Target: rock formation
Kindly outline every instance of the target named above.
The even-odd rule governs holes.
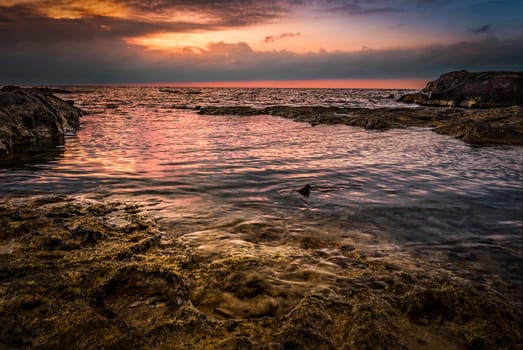
[[[442,75],[437,79],[428,83],[421,93],[410,94],[400,97],[399,101],[407,103],[414,103],[422,105],[473,108],[491,108],[500,107],[519,106],[523,105],[523,72],[483,72],[475,73],[464,71],[457,71],[448,73]]]
[[[86,113],[74,106],[71,102],[65,101],[53,95],[52,90],[44,88],[21,88],[13,86],[5,86],[0,91],[0,159],[12,158],[17,145],[34,145],[48,141],[54,142],[66,133],[77,129],[80,124],[79,117]]]
[[[460,138],[469,143],[480,144],[508,144],[519,145],[523,144],[523,106],[518,106],[502,108],[480,109],[446,108],[438,107],[402,108],[381,108],[371,109],[365,108],[311,107],[274,106],[261,109],[242,106],[222,107],[209,106],[200,108],[198,114],[211,115],[238,115],[242,116],[263,115],[274,115],[301,122],[306,122],[312,125],[325,124],[341,124],[360,127],[371,130],[383,131],[391,129],[411,127],[430,127],[436,132]]]

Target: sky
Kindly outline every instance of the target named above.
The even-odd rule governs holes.
[[[0,0],[0,84],[76,85],[83,84],[165,84],[199,86],[399,87],[423,87],[425,83],[448,71],[465,69],[471,71],[504,70],[523,71],[523,0],[246,0]]]

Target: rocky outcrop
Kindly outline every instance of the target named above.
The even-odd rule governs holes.
[[[448,111],[440,111],[440,119],[433,130],[438,133],[452,136],[463,139],[465,142],[477,144],[502,144],[523,145],[523,107],[512,107],[508,108],[503,108],[476,110],[452,109]]]
[[[53,95],[52,90],[44,88],[22,88],[11,86],[5,86],[0,91],[0,159],[11,158],[16,151],[16,145],[34,145],[48,141],[54,142],[66,133],[77,129],[80,124],[80,117],[86,113],[74,106],[72,102],[63,100]]]
[[[379,108],[375,109],[357,108],[272,106],[261,109],[243,106],[233,107],[211,107],[202,107],[198,113],[208,115],[239,115],[243,116],[262,115],[275,115],[301,122],[309,122],[312,126],[320,124],[341,124],[360,127],[371,130],[387,130],[396,128],[417,127],[428,127],[439,133],[449,135],[460,138],[469,143],[480,144],[508,144],[519,145],[523,144],[523,106],[518,106],[503,108],[481,109],[446,108],[423,107],[417,108]]]
[[[523,106],[523,72],[483,72],[475,73],[464,71],[456,71],[448,73],[442,75],[437,79],[428,83],[426,87],[419,93],[411,94],[400,97],[399,101],[406,103],[413,103],[430,106],[441,106],[471,108],[490,108],[516,106]]]

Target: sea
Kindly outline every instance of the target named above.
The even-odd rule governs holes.
[[[397,98],[409,90],[220,88],[130,87],[65,87],[69,93],[57,94],[89,113],[82,118],[80,130],[66,135],[63,145],[28,150],[16,160],[0,162],[0,196],[5,197],[43,195],[65,195],[138,204],[144,214],[156,217],[163,233],[172,239],[201,237],[207,245],[224,247],[224,240],[231,240],[228,251],[236,249],[234,234],[218,236],[206,233],[218,230],[233,233],[244,224],[249,226],[250,241],[290,256],[293,249],[282,249],[301,236],[313,241],[348,241],[370,259],[387,259],[400,266],[444,270],[455,276],[492,287],[503,283],[522,287],[523,241],[523,146],[474,146],[452,137],[438,134],[425,127],[377,131],[342,125],[312,125],[268,115],[242,117],[233,115],[215,116],[199,115],[196,108],[206,106],[249,106],[257,108],[278,105],[296,106],[381,107],[417,107],[396,102]],[[307,185],[311,186],[310,196],[304,197],[298,190]]]

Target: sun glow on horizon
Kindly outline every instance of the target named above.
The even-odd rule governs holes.
[[[272,30],[259,27],[249,27],[241,30],[235,29],[227,29],[207,31],[179,32],[181,33],[171,32],[156,33],[140,36],[123,38],[128,44],[141,46],[148,50],[153,50],[169,52],[175,52],[181,49],[190,48],[197,52],[202,51],[216,43],[234,44],[245,43],[252,49],[260,52],[267,51],[279,51],[283,50],[298,53],[303,53],[317,51],[321,48],[316,47],[305,38],[287,38],[281,33],[288,33],[284,29],[276,30]],[[265,39],[272,36],[279,39],[271,41]]]

